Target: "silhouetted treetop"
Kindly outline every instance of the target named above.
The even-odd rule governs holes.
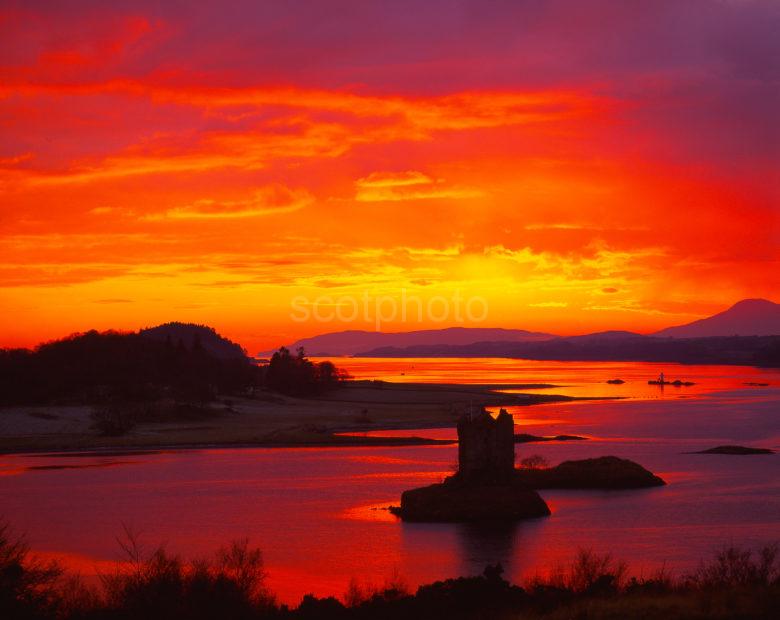
[[[340,382],[348,378],[346,373],[337,369],[333,363],[329,361],[315,363],[306,358],[304,349],[300,347],[294,355],[286,347],[281,347],[272,357],[266,371],[265,383],[268,388],[285,394],[299,396],[309,396],[318,394],[337,386]]]
[[[99,331],[92,330],[41,344],[34,349],[0,349],[0,405],[44,403],[87,403],[148,402],[163,398],[172,398],[180,402],[201,405],[212,400],[219,394],[253,394],[257,388],[264,387],[287,395],[313,396],[336,386],[347,377],[329,361],[316,363],[307,359],[302,348],[294,354],[284,348],[275,353],[267,366],[257,366],[238,345],[223,337],[210,327],[183,323],[169,323],[137,332]]]
[[[242,359],[246,357],[246,352],[240,345],[220,335],[211,327],[199,324],[176,322],[170,322],[160,325],[140,330],[139,334],[144,337],[164,341],[169,341],[175,344],[182,343],[186,348],[191,349],[201,347],[214,356],[223,359]]]
[[[259,383],[261,371],[244,354],[221,357],[211,352],[206,343],[227,341],[210,329],[190,331],[191,339],[156,338],[134,333],[88,331],[39,345],[33,350],[0,350],[0,404],[63,402],[93,403],[112,398],[127,400],[148,400],[169,396],[181,400],[201,403],[213,399],[216,394],[242,391]],[[214,336],[204,338],[203,332]]]

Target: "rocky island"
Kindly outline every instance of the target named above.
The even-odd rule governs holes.
[[[517,470],[516,477],[524,486],[536,489],[596,489],[607,490],[634,489],[661,486],[666,484],[664,480],[633,461],[612,456],[604,456],[596,458],[581,460],[565,461],[554,467],[548,468]]]
[[[459,444],[457,473],[438,484],[406,491],[401,495],[401,507],[391,507],[392,512],[407,521],[429,521],[433,522],[456,521],[507,520],[546,516],[550,514],[549,507],[536,491],[529,488],[516,478],[514,464],[514,422],[512,416],[502,409],[496,419],[484,410],[475,415],[467,414],[460,418],[457,427]]]
[[[459,446],[458,471],[440,483],[406,491],[402,494],[400,507],[390,507],[391,512],[406,521],[441,522],[458,522],[496,520],[511,520],[547,516],[551,511],[536,489],[619,489],[642,488],[665,485],[664,481],[636,463],[612,456],[576,461],[566,461],[553,468],[516,470],[514,466],[514,422],[512,416],[502,409],[496,419],[486,411],[462,416],[457,425]]]
[[[695,452],[691,454],[709,454],[732,455],[759,455],[774,454],[773,450],[766,448],[759,448],[736,445],[723,445]]]

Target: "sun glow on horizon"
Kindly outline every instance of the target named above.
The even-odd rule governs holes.
[[[130,10],[86,3],[76,16],[53,7],[11,6],[0,10],[0,120],[0,302],[8,318],[0,332],[1,346],[23,346],[86,329],[134,329],[173,320],[207,323],[253,352],[326,331],[374,328],[370,320],[297,323],[291,319],[291,300],[415,296],[425,303],[455,295],[485,298],[489,312],[478,324],[571,334],[608,329],[648,332],[722,310],[742,297],[774,297],[780,288],[780,229],[778,213],[776,86],[765,67],[747,71],[732,46],[712,45],[709,55],[692,51],[687,38],[712,37],[739,18],[757,30],[742,42],[772,45],[757,25],[767,19],[762,6],[707,5],[708,23],[692,22],[688,11],[670,9],[679,28],[665,40],[675,58],[660,53],[658,33],[669,17],[645,8],[641,19],[596,8],[573,35],[568,27],[574,3],[557,13],[508,7],[477,16],[465,3],[454,3],[450,17],[420,10],[415,28],[403,20],[404,5],[365,8],[326,29],[305,14],[287,39],[274,30],[291,18],[290,7],[248,2],[231,16],[209,1],[187,16],[160,4],[140,2]],[[469,323],[426,319],[388,322],[387,332],[432,328]],[[608,27],[617,39],[596,50],[590,42]],[[562,46],[558,57],[536,33]],[[636,18],[651,25],[637,32]]]

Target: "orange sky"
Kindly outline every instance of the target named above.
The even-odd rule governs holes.
[[[3,311],[0,346],[23,346],[89,328],[134,329],[170,320],[205,322],[255,352],[328,330],[375,328],[374,316],[353,321],[293,321],[293,300],[341,308],[351,300],[483,298],[488,313],[479,326],[513,327],[568,334],[608,329],[653,330],[711,314],[746,296],[775,298],[780,287],[780,227],[778,223],[778,79],[777,6],[769,2],[659,1],[650,8],[607,2],[560,2],[495,4],[481,10],[472,2],[451,2],[413,11],[404,3],[305,2],[306,10],[272,3],[239,3],[229,14],[210,1],[187,14],[158,3],[3,3],[0,7],[0,299]],[[383,324],[388,332],[471,323],[413,315]]]

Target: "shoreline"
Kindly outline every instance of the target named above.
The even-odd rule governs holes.
[[[101,455],[229,448],[318,448],[453,445],[456,440],[400,436],[365,436],[344,434],[378,431],[410,430],[454,427],[458,417],[473,407],[506,407],[586,400],[611,400],[616,397],[575,397],[560,395],[502,392],[507,389],[532,389],[542,384],[450,384],[394,383],[359,379],[316,399],[304,399],[265,394],[259,399],[224,397],[211,406],[206,417],[195,420],[145,422],[123,436],[109,437],[98,435],[91,427],[91,405],[6,407],[0,410],[0,421],[6,420],[5,428],[0,428],[0,455],[90,454]]]
[[[228,449],[268,449],[293,448],[308,449],[333,448],[417,446],[428,445],[449,445],[456,444],[458,440],[443,440],[420,437],[358,437],[341,436],[347,441],[324,440],[319,442],[277,442],[253,443],[249,442],[227,443],[205,443],[153,445],[104,446],[45,448],[31,450],[21,449],[17,450],[9,449],[0,452],[0,456],[30,456],[53,457],[136,456],[174,452]],[[424,428],[434,428],[429,425]]]

